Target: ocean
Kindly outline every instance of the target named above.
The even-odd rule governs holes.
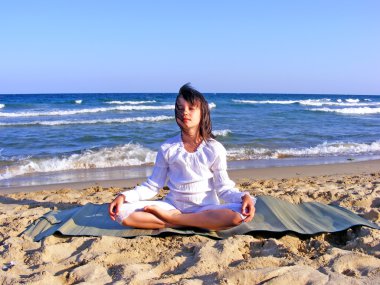
[[[157,150],[162,142],[178,133],[179,129],[174,119],[174,101],[177,94],[169,93],[129,93],[125,94],[24,94],[0,95],[0,187],[7,187],[106,179],[122,179],[149,175],[154,162]],[[319,164],[376,159],[380,158],[380,96],[348,95],[268,94],[204,93],[210,107],[214,133],[227,150],[229,169],[291,165]]]

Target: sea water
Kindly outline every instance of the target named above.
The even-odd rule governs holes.
[[[0,95],[0,187],[49,183],[71,182],[95,179],[118,179],[148,175],[161,142],[179,133],[179,129],[174,119],[174,103],[176,94],[142,93],[129,93],[127,94],[22,94]],[[229,168],[241,168],[313,164],[380,158],[380,96],[352,95],[264,94],[214,94],[204,93],[210,107],[214,133],[227,150]]]

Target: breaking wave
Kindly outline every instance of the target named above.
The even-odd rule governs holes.
[[[7,179],[20,175],[41,172],[49,172],[69,170],[79,169],[102,168],[126,166],[132,166],[145,165],[154,163],[156,155],[156,152],[149,149],[138,144],[128,144],[120,146],[103,148],[95,150],[89,149],[77,154],[72,154],[64,156],[47,158],[29,158],[23,159],[12,165],[0,170],[0,180]]]
[[[311,109],[311,111],[324,112],[330,112],[342,114],[352,114],[359,115],[372,114],[376,114],[380,113],[380,107],[378,108],[363,107],[355,108],[347,108],[335,109],[324,107],[326,108],[317,108]]]
[[[232,131],[228,129],[224,129],[226,130],[215,130],[211,132],[216,136],[227,136],[232,133]]]
[[[233,99],[232,101],[236,103],[251,104],[292,104],[297,103],[300,101],[287,100],[283,101],[279,100],[265,100],[261,101],[251,100],[237,100]]]
[[[9,113],[0,112],[0,117],[27,117],[48,116],[64,116],[80,114],[89,113],[107,112],[112,111],[123,111],[146,110],[174,110],[174,105],[150,106],[132,106],[122,106],[102,108],[81,109],[75,110],[62,110],[43,112],[21,112],[13,113],[9,112]],[[211,109],[216,107],[215,103],[210,103],[209,108]]]
[[[341,99],[337,99],[336,101],[326,98],[322,99],[317,99],[295,100],[264,100],[260,101],[252,100],[231,100],[236,103],[247,104],[279,104],[283,105],[292,104],[299,104],[305,106],[343,106],[341,107],[348,106],[353,107],[376,106],[380,106],[380,102],[373,102],[369,99],[364,99],[363,102],[360,102],[360,99],[347,99],[343,102]]]
[[[227,150],[227,155],[229,160],[238,160],[261,159],[277,159],[289,157],[321,157],[328,156],[351,155],[356,155],[380,152],[380,141],[376,141],[368,144],[364,143],[343,143],[345,142],[329,143],[326,142],[313,147],[305,148],[293,148],[272,150],[267,148],[251,148],[247,147],[239,148],[232,148]]]
[[[91,120],[69,120],[65,121],[61,120],[53,121],[35,121],[29,122],[7,123],[0,123],[0,126],[25,126],[36,125],[51,126],[66,125],[91,124],[115,124],[119,123],[142,122],[155,122],[174,119],[174,116],[165,116],[161,116],[151,117],[141,117],[127,118],[113,119]]]
[[[47,116],[63,116],[90,113],[106,112],[113,111],[122,111],[145,110],[167,110],[174,109],[174,105],[164,105],[162,106],[123,106],[103,108],[80,109],[76,110],[62,110],[43,112],[29,112],[7,113],[0,113],[0,117],[26,117]]]
[[[110,101],[105,103],[109,104],[113,104],[122,105],[129,104],[134,105],[143,104],[152,103],[156,103],[156,101],[154,100],[150,100],[148,101]]]

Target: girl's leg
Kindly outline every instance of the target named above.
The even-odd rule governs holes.
[[[243,220],[241,214],[236,212],[229,209],[223,209],[207,210],[199,212],[193,213],[187,213],[183,214],[178,211],[168,211],[154,205],[150,206],[146,206],[144,209],[145,212],[152,213],[160,219],[174,225],[179,226],[187,226],[203,228],[213,230],[221,230],[229,228],[235,226],[239,225]]]
[[[149,229],[159,229],[169,227],[173,227],[175,226],[165,221],[160,219],[156,216],[153,214],[147,212],[137,211],[131,214],[122,221],[122,225],[136,228]]]
[[[121,206],[117,215],[116,221],[123,225],[136,228],[151,229],[156,229],[168,227],[174,227],[174,225],[167,222],[161,219],[153,214],[143,211],[144,207],[148,205],[153,205],[158,206],[162,209],[175,213],[179,212],[175,207],[170,204],[166,202],[160,201],[140,201],[133,203],[126,203]]]

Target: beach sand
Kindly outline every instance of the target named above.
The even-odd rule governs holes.
[[[75,237],[51,236],[40,242],[33,242],[30,238],[20,235],[26,227],[39,217],[53,209],[65,209],[88,203],[108,203],[121,189],[134,186],[139,181],[110,181],[89,185],[58,185],[18,189],[9,189],[11,193],[0,195],[0,250],[2,266],[14,261],[15,266],[0,271],[0,284],[75,284],[83,282],[91,284],[295,284],[380,284],[380,231],[364,227],[351,229],[340,233],[302,237],[291,234],[276,236],[241,235],[222,240],[216,240],[201,236],[140,237],[131,239],[112,237]],[[238,170],[230,173],[242,191],[248,191],[253,195],[270,195],[295,203],[313,201],[343,206],[367,219],[380,224],[380,161],[313,166]]]

